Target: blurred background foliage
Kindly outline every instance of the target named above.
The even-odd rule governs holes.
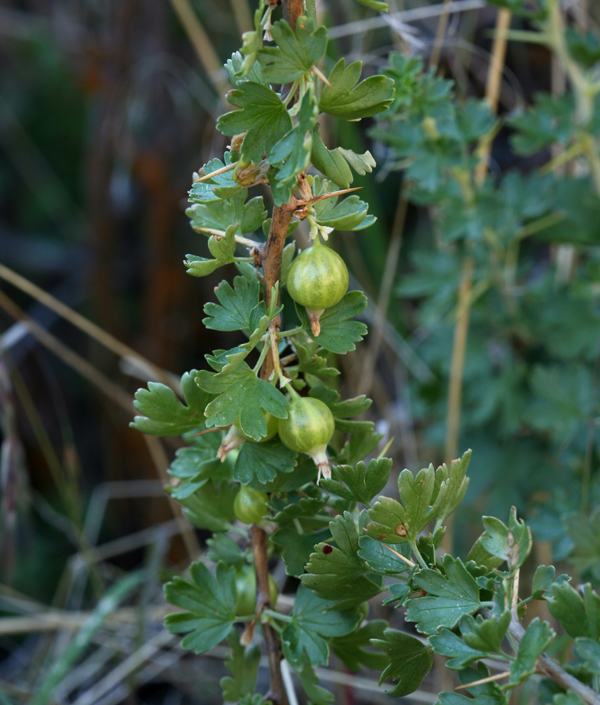
[[[5,0],[0,5],[0,262],[96,323],[102,331],[82,331],[0,272],[0,414],[2,423],[1,610],[24,619],[54,609],[85,610],[119,577],[114,605],[131,594],[139,567],[152,571],[137,605],[156,612],[152,634],[139,620],[123,617],[121,656],[132,658],[145,645],[152,652],[93,699],[84,695],[115,651],[104,640],[94,670],[69,684],[65,674],[86,652],[102,623],[101,602],[80,651],[60,660],[71,632],[20,627],[25,636],[0,629],[0,677],[11,697],[27,701],[29,686],[44,688],[59,702],[120,702],[127,694],[149,703],[198,694],[198,675],[182,662],[172,671],[163,631],[159,585],[165,574],[201,550],[203,536],[183,525],[161,489],[165,470],[177,447],[144,439],[128,427],[133,391],[144,381],[202,366],[203,354],[232,342],[201,326],[203,302],[211,298],[220,273],[198,280],[186,277],[181,263],[187,251],[205,254],[184,213],[191,174],[211,158],[221,156],[228,142],[214,129],[228,85],[220,66],[239,45],[240,33],[250,28],[252,0],[97,1]],[[481,512],[505,517],[511,504],[532,521],[540,563],[569,558],[580,576],[600,583],[600,440],[597,429],[600,340],[600,199],[582,150],[568,153],[581,138],[563,70],[546,46],[509,41],[499,96],[498,121],[479,102],[484,95],[498,8],[475,0],[437,4],[414,0],[395,0],[390,9],[405,13],[385,18],[349,0],[316,2],[331,31],[326,70],[340,57],[363,60],[366,75],[385,68],[399,81],[395,107],[375,121],[322,124],[325,143],[374,153],[377,173],[355,179],[378,222],[364,232],[338,235],[334,243],[348,263],[355,288],[364,289],[371,301],[365,320],[372,331],[355,356],[341,357],[343,395],[369,394],[376,401],[369,413],[387,438],[396,469],[443,462],[453,338],[465,256],[474,262],[459,449],[473,448],[470,490],[455,533],[460,551],[478,531]],[[594,1],[565,3],[572,56],[589,72],[600,64],[599,11]],[[487,179],[466,199],[465,183],[474,183],[477,140],[496,124]],[[600,106],[587,132],[599,139]],[[516,15],[512,29],[532,29],[531,21]],[[35,336],[20,321],[25,315],[36,322]],[[202,702],[213,702],[208,678]],[[161,670],[170,675],[160,686],[154,675]],[[440,14],[449,22],[441,42]]]

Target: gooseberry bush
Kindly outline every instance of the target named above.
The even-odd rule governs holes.
[[[169,631],[182,635],[181,646],[201,655],[227,639],[231,653],[225,662],[232,675],[221,680],[224,701],[256,705],[263,702],[287,703],[292,669],[311,703],[331,703],[334,695],[320,685],[314,668],[327,665],[332,651],[353,673],[365,667],[378,671],[394,698],[416,691],[439,653],[457,675],[462,691],[441,692],[438,703],[504,705],[513,690],[531,680],[543,700],[561,705],[600,704],[600,597],[587,585],[575,587],[551,566],[538,566],[530,590],[520,589],[520,571],[532,548],[531,531],[512,509],[506,521],[484,516],[482,534],[465,557],[441,551],[446,523],[466,495],[470,452],[446,465],[399,473],[396,498],[379,495],[391,485],[392,464],[371,421],[356,420],[372,403],[364,396],[341,400],[331,383],[339,373],[335,357],[352,352],[368,330],[357,318],[368,304],[362,291],[348,291],[349,276],[344,260],[330,247],[335,231],[362,230],[374,222],[367,205],[352,192],[353,173],[368,174],[375,165],[371,154],[327,146],[319,134],[319,114],[354,121],[397,109],[403,75],[375,75],[361,80],[361,63],[339,60],[326,77],[318,66],[327,51],[327,29],[317,23],[314,0],[283,0],[281,20],[276,2],[261,0],[255,15],[255,30],[244,35],[243,47],[225,64],[233,89],[226,97],[236,109],[221,116],[216,127],[232,141],[222,160],[213,159],[194,175],[188,213],[194,230],[208,237],[209,258],[188,254],[185,263],[189,275],[203,277],[224,266],[235,276],[215,288],[216,301],[204,304],[206,328],[242,334],[247,342],[206,356],[208,369],[192,370],[181,377],[182,402],[169,387],[154,382],[137,392],[134,428],[155,436],[181,436],[184,442],[169,469],[172,480],[166,490],[196,527],[211,532],[206,556],[165,586],[166,600],[176,608],[165,620]],[[278,588],[270,572],[281,561],[297,586],[291,610],[278,607]],[[397,624],[398,609],[405,619],[402,631],[379,619],[369,619],[369,599],[382,600]],[[533,601],[544,602],[566,636],[539,618],[526,619],[527,606]],[[266,694],[254,692],[262,648],[269,662],[270,688]],[[293,232],[301,221],[310,225],[310,245],[298,254]],[[249,197],[249,190],[270,194],[270,214],[262,194]],[[385,9],[385,3],[362,0],[370,8]]]

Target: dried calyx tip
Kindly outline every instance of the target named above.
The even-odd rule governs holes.
[[[317,483],[318,485],[322,476],[326,479],[331,479],[331,471],[325,447],[322,447],[308,453],[315,463],[318,469],[318,474]]]
[[[224,462],[229,452],[230,452],[244,443],[246,439],[243,435],[239,433],[235,426],[232,426],[224,438],[217,452],[217,458]]]
[[[306,308],[309,317],[311,330],[313,335],[318,338],[321,329],[319,320],[325,309],[310,309]]]

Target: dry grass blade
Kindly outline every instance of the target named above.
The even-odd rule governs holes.
[[[73,351],[26,314],[8,297],[0,290],[0,306],[14,319],[22,322],[36,339],[65,363],[78,372],[118,405],[130,413],[134,411],[132,400],[128,394],[90,363]]]
[[[253,12],[250,7],[249,0],[229,0],[233,11],[238,33],[239,35],[243,35],[247,31],[251,31],[254,29]]]
[[[359,386],[358,394],[368,394],[371,388],[376,364],[381,345],[394,278],[399,258],[406,215],[408,208],[408,202],[400,191],[399,197],[386,259],[386,263],[377,303],[377,310],[374,328],[367,352],[364,358],[360,379],[362,380]]]
[[[203,67],[207,73],[218,95],[221,96],[231,88],[226,73],[209,37],[188,0],[171,0],[171,4],[174,9],[198,56]]]
[[[430,60],[430,66],[435,68],[438,66],[441,53],[443,47],[444,39],[448,25],[452,0],[444,0],[437,28],[431,55]]]
[[[393,554],[404,562],[410,567],[413,568],[415,567],[415,563],[411,561],[401,554],[385,544],[382,544],[384,548],[385,548]]]
[[[439,4],[424,6],[392,13],[387,16],[377,16],[336,26],[329,29],[328,34],[329,39],[337,38],[351,35],[356,36],[367,31],[381,28],[387,26],[390,18],[405,23],[414,22],[437,17],[443,14],[445,2]],[[455,0],[447,10],[451,13],[463,12],[480,9],[487,4],[482,0]]]
[[[129,394],[123,390],[90,363],[69,348],[29,317],[0,290],[0,306],[12,317],[23,322],[34,337],[43,345],[55,354],[67,365],[79,373],[100,390],[104,394],[129,414],[135,413],[135,408]],[[200,553],[200,549],[193,528],[183,516],[178,503],[169,498],[169,502],[175,517],[181,524],[181,535],[191,559],[195,560]],[[163,482],[167,483],[169,479],[167,472],[169,462],[161,442],[156,437],[142,435],[147,446],[159,476]]]
[[[174,382],[170,375],[137,352],[117,339],[109,333],[25,278],[0,263],[0,277],[58,314],[101,344],[122,358],[133,358],[139,360],[144,366],[150,370],[157,379],[171,387],[181,395],[180,386],[174,388]]]

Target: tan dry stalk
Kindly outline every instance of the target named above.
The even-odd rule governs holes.
[[[134,414],[136,410],[129,395],[93,365],[72,350],[28,316],[8,297],[0,290],[0,306],[14,319],[20,321],[41,344],[52,352],[68,366],[76,371],[109,398],[129,414]],[[191,560],[196,560],[200,552],[198,543],[192,528],[183,516],[178,504],[169,497],[169,503],[175,518],[180,524],[181,535]],[[159,476],[165,483],[169,480],[166,469],[170,465],[161,443],[157,438],[144,435],[144,439]]]
[[[450,468],[452,460],[457,457],[460,426],[463,376],[467,345],[472,295],[474,260],[468,254],[464,259],[458,295],[458,314],[454,334],[448,395],[447,424],[444,455],[446,464]],[[492,111],[496,112],[499,98],[507,44],[506,33],[510,26],[511,14],[509,10],[499,9],[497,18],[495,34],[486,88],[486,98]],[[488,166],[488,160],[491,148],[491,141],[484,138],[479,151],[481,158],[475,173],[476,184],[480,185],[484,182]],[[447,531],[442,545],[446,552],[452,552],[454,539],[454,523],[452,515],[447,521]]]
[[[123,359],[131,358],[140,362],[159,380],[181,395],[181,387],[168,372],[157,366],[133,349],[123,343],[106,331],[27,279],[0,263],[0,277],[30,296],[65,319],[99,343]]]
[[[470,315],[470,305],[474,263],[471,257],[467,256],[464,261],[459,291],[458,316],[454,335],[447,412],[447,427],[445,447],[445,459],[449,468],[452,460],[457,456],[461,408],[462,384]],[[502,8],[498,13],[495,36],[486,89],[486,98],[492,111],[496,112],[499,97],[507,43],[506,32],[510,26],[511,12]],[[477,184],[481,185],[485,179],[491,145],[490,140],[485,140],[480,147],[481,160],[476,168],[475,179]],[[447,536],[452,533],[449,529]]]
[[[206,32],[188,0],[171,0],[171,4],[197,54],[200,61],[220,99],[231,87],[218,55],[214,48],[209,36]]]
[[[357,394],[368,394],[371,390],[375,368],[381,345],[392,288],[399,258],[408,205],[408,200],[404,197],[402,187],[400,191],[387,253],[385,268],[377,302],[377,309],[375,322],[367,351],[363,362]]]

